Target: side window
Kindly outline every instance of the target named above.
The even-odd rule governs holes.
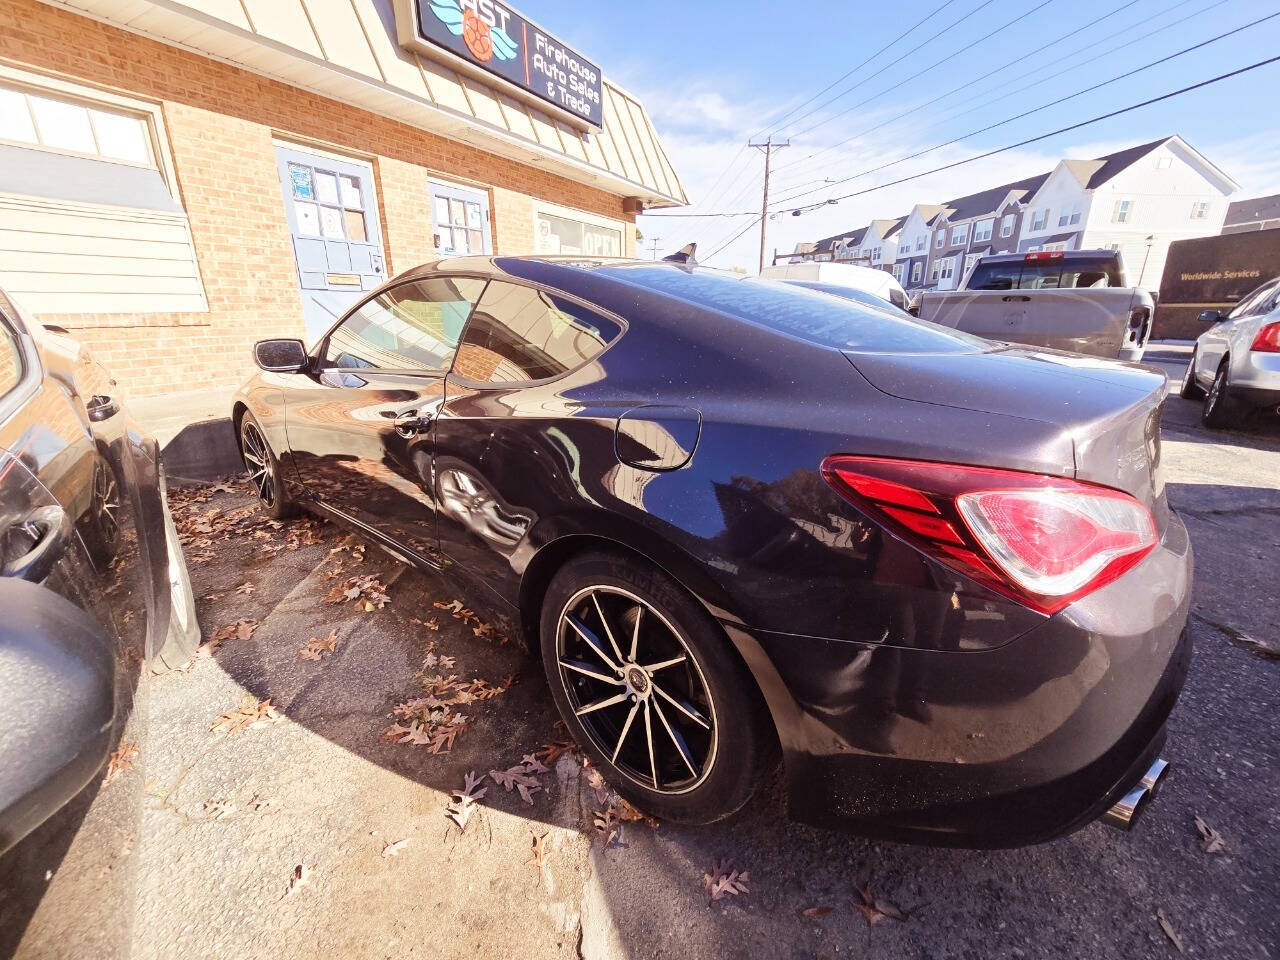
[[[488,285],[468,325],[454,365],[455,373],[476,381],[498,383],[526,382],[556,376],[580,365],[602,352],[622,331],[618,324],[570,301],[533,288],[495,281]]]
[[[485,281],[471,278],[437,278],[398,286],[368,301],[354,311],[332,332],[325,347],[323,365],[327,368],[352,369],[384,368],[445,372],[451,364],[467,317],[484,289]]]
[[[1277,290],[1277,282],[1273,281],[1257,288],[1244,298],[1237,305],[1228,315],[1229,320],[1254,314],[1265,300]]]

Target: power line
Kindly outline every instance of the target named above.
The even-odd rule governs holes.
[[[978,45],[988,40],[1048,5],[1052,0],[1043,0],[1038,5],[983,36],[976,39],[943,58],[934,62],[919,74],[922,75],[933,70]],[[792,136],[800,137],[838,119],[876,99],[887,91],[882,91],[818,122],[800,131]]]
[[[979,6],[940,30],[919,44],[889,63],[883,65],[878,69],[883,72],[903,61],[939,37],[943,35],[991,4],[995,0],[984,0]],[[865,77],[856,83],[801,115],[793,119],[793,124],[805,119],[813,114],[847,95],[869,81],[871,77]]]
[[[752,221],[719,246],[704,258],[703,262],[708,261],[725,249],[738,239],[754,226],[757,221]]]
[[[983,75],[950,90],[863,131],[794,161],[780,165],[779,171],[793,168],[890,124],[909,116],[948,97],[1020,63],[1082,32],[1095,29],[1098,24],[1141,2],[1141,0],[1131,0],[1100,17],[1072,30],[1045,44]],[[900,83],[883,89],[877,97],[899,90]]]
[[[1038,142],[1143,108],[1211,85],[1249,72],[1280,61],[1279,55],[1249,65],[1170,92],[1165,94],[1033,137],[892,181],[829,199],[827,203],[838,202],[915,180]],[[789,213],[802,207],[775,210],[774,214]]]
[[[854,67],[803,102],[793,107],[775,121],[771,127],[757,132],[753,138],[772,130],[777,130],[786,119],[797,110],[807,105],[841,83],[876,58],[957,0],[946,0],[941,5]]]
[[[964,140],[1042,111],[1169,61],[1209,45],[1230,36],[1280,16],[1280,11],[1271,14],[1111,78],[1050,102],[996,122],[979,129],[923,149],[835,182],[845,183],[936,151]],[[779,202],[784,203],[826,189],[820,187],[796,193],[784,198]]]

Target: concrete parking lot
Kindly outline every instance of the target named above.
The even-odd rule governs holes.
[[[970,852],[880,843],[788,823],[773,783],[732,821],[704,829],[612,819],[628,812],[564,744],[538,664],[468,613],[465,597],[316,519],[272,525],[255,509],[248,487],[238,482],[174,492],[208,646],[191,668],[155,681],[146,768],[148,798],[136,935],[141,955],[160,958],[417,957],[752,957],[817,958],[1162,957],[1269,958],[1280,943],[1279,745],[1275,733],[1280,644],[1276,557],[1280,555],[1280,423],[1263,419],[1241,432],[1209,433],[1199,426],[1197,406],[1174,396],[1165,414],[1163,451],[1170,500],[1191,528],[1198,563],[1191,631],[1197,650],[1187,687],[1171,719],[1167,754],[1176,770],[1138,830],[1124,835],[1096,824],[1049,844],[1012,851]],[[702,879],[722,859],[749,873],[746,892],[709,903]],[[486,775],[483,798],[467,807],[465,832],[446,813],[470,771]],[[855,908],[864,885],[906,919],[867,917]],[[1223,838],[1221,851],[1205,853],[1195,823],[1197,814]],[[1151,354],[1177,382],[1182,354],[1175,348]]]

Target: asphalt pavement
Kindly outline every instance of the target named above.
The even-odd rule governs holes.
[[[1164,413],[1163,456],[1170,501],[1191,528],[1197,566],[1191,630],[1197,649],[1186,688],[1172,716],[1166,753],[1175,770],[1139,828],[1127,835],[1096,824],[1054,842],[1019,850],[971,852],[879,843],[787,822],[775,781],[732,821],[702,829],[626,820],[611,844],[596,819],[614,800],[571,752],[559,753],[555,713],[537,664],[467,615],[465,598],[326,524],[304,519],[277,529],[255,514],[242,484],[175,493],[206,636],[228,635],[186,672],[160,678],[153,687],[151,743],[144,748],[149,791],[136,938],[143,958],[439,957],[956,958],[1161,958],[1185,956],[1261,960],[1280,954],[1280,743],[1274,734],[1280,666],[1263,648],[1280,648],[1280,422],[1260,421],[1241,432],[1210,433],[1199,426],[1197,405],[1174,396]],[[394,729],[415,697],[454,697],[448,674],[472,691],[450,710],[466,716],[450,746],[415,745]],[[445,814],[466,773],[514,770],[532,783],[528,803],[489,775],[462,831]],[[749,873],[746,892],[709,903],[703,875],[722,859]],[[854,907],[862,883],[906,915],[872,924]],[[1194,825],[1197,814],[1223,837],[1220,852],[1205,853]],[[1178,382],[1181,352],[1170,346],[1148,358]],[[532,753],[549,769],[520,764]]]

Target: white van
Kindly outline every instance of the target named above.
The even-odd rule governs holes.
[[[888,272],[864,266],[826,262],[803,262],[765,267],[759,276],[765,279],[815,282],[836,287],[846,287],[867,292],[903,310],[907,309],[908,299],[902,285]]]

